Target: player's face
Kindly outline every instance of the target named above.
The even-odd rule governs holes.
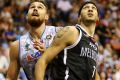
[[[34,2],[30,5],[27,16],[29,22],[30,21],[39,21],[39,23],[44,21],[48,19],[47,10],[44,4],[40,2]]]
[[[96,6],[93,4],[89,3],[85,5],[84,5],[81,11],[80,17],[79,15],[80,20],[91,21],[97,21],[98,19],[98,12]]]

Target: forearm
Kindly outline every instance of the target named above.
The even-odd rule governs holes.
[[[35,66],[35,80],[44,80],[45,73],[47,65],[44,60],[38,60],[38,61]]]

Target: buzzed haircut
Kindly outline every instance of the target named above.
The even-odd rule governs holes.
[[[44,4],[45,7],[48,8],[47,3],[45,0],[31,0],[30,3],[36,2],[40,2],[40,3]]]
[[[98,14],[99,16],[99,11],[97,6],[94,2],[88,1],[87,1],[83,3],[80,8],[78,14],[79,17],[81,13],[81,11],[86,4],[92,4],[96,6]]]

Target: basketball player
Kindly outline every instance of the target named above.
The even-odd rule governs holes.
[[[79,11],[78,23],[80,23],[75,26],[68,26],[63,29],[57,33],[54,40],[52,44],[45,52],[38,61],[35,68],[35,79],[38,80],[43,80],[46,68],[48,64],[52,61],[52,65],[53,65],[51,72],[51,79],[49,80],[96,80],[94,79],[99,80],[99,77],[96,70],[96,64],[98,51],[98,47],[93,37],[95,31],[96,23],[99,19],[98,15],[98,10],[96,6],[93,2],[85,2],[82,6]]]
[[[28,12],[27,17],[28,24],[30,25],[30,31],[24,35],[20,37],[20,39],[19,40],[12,43],[10,47],[10,62],[11,60],[10,64],[7,74],[7,80],[17,80],[20,68],[21,67],[22,67],[26,75],[28,80],[35,80],[34,77],[34,68],[36,63],[38,59],[39,58],[40,58],[42,54],[45,50],[47,48],[48,48],[52,41],[54,36],[56,33],[56,28],[53,26],[46,26],[45,24],[46,20],[48,20],[47,6],[46,5],[45,1],[41,0],[38,0],[31,2]]]

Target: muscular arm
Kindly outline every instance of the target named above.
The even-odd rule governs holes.
[[[19,45],[18,41],[16,41],[12,43],[10,47],[10,64],[8,69],[7,74],[6,80],[17,80],[18,75],[20,67],[18,60],[18,53]]]
[[[35,68],[35,79],[38,80],[44,80],[44,74],[47,66],[50,62],[52,60],[56,57],[57,54],[58,56],[59,52],[61,52],[67,45],[71,45],[72,44],[77,40],[78,36],[78,32],[76,28],[74,27],[65,27],[65,28],[59,31],[55,37],[53,42],[51,46],[49,47],[38,61]]]

